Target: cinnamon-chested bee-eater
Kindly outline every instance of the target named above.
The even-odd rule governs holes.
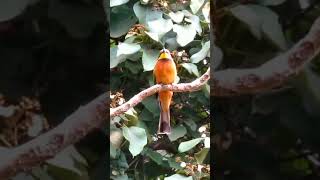
[[[153,71],[156,81],[157,84],[170,84],[174,83],[177,73],[175,62],[174,62],[169,50],[165,49],[160,50],[160,54]],[[160,116],[158,130],[158,134],[170,134],[171,132],[170,119],[170,106],[173,93],[174,92],[166,90],[164,91],[159,91],[158,94],[158,98],[160,109]]]

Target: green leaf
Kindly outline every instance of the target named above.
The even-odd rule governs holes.
[[[78,175],[82,175],[82,171],[77,167],[76,166],[76,162],[80,163],[87,166],[87,162],[86,161],[82,156],[74,147],[75,146],[69,146],[62,151],[60,152],[52,159],[47,160],[47,163],[65,169],[69,170],[78,174]]]
[[[184,176],[179,174],[175,174],[169,177],[165,177],[164,180],[193,180],[192,176]]]
[[[195,153],[194,157],[195,155],[195,159],[196,159],[198,164],[202,164],[206,157],[207,157],[209,150],[209,148],[203,148],[202,150],[196,153]]]
[[[204,17],[206,22],[209,23],[210,23],[210,2],[211,1],[207,2],[206,3],[202,9],[202,13]]]
[[[145,109],[143,109],[139,116],[139,119],[142,121],[153,121],[153,115],[149,110]]]
[[[196,131],[197,129],[197,125],[192,119],[188,118],[189,119],[184,119],[183,123],[184,122],[188,127],[189,125],[189,127],[192,131]]]
[[[266,7],[255,5],[250,5],[249,7],[255,11],[258,16],[262,19],[262,32],[276,45],[281,49],[283,50],[287,49],[287,46],[283,31],[281,26],[279,22],[279,18],[278,15],[268,8]]]
[[[129,180],[129,179],[127,175],[128,174],[123,174],[125,175],[120,175],[111,177],[111,179],[116,180]]]
[[[201,50],[195,54],[193,54],[190,58],[191,62],[194,63],[198,63],[207,57],[208,54],[210,49],[210,41],[208,41],[203,45]]]
[[[178,24],[182,22],[184,17],[184,13],[182,11],[172,12],[172,10],[169,14],[170,18],[176,23],[178,23]]]
[[[163,163],[163,157],[160,153],[156,152],[155,152],[152,150],[148,148],[146,148],[145,154],[149,157],[155,162],[159,165],[162,165]]]
[[[195,28],[192,24],[186,25],[182,25],[174,24],[173,27],[173,31],[177,33],[177,41],[180,46],[185,46],[194,40],[195,37],[197,32]]]
[[[189,16],[188,18],[185,18],[185,20],[190,22],[191,24],[195,29],[200,36],[202,32],[202,30],[199,17],[195,15],[191,15],[193,16]]]
[[[110,0],[110,7],[118,6],[126,3],[130,1],[128,0]]]
[[[124,62],[128,57],[128,56],[136,53],[141,49],[140,45],[132,43],[122,43],[117,46],[113,47],[110,48],[110,68],[114,68],[115,67],[122,62]]]
[[[149,71],[153,70],[156,63],[157,59],[159,55],[159,50],[151,49],[149,49],[143,48],[142,62],[144,70],[145,71]]]
[[[157,98],[156,100],[155,96],[150,96],[146,98],[142,101],[142,103],[145,107],[147,109],[154,115],[152,116],[156,116],[159,115],[160,111],[158,104],[159,104]]]
[[[118,45],[117,56],[124,55],[128,55],[133,54],[139,51],[141,48],[139,44],[129,43],[122,43]]]
[[[182,63],[181,65],[191,74],[193,74],[197,76],[198,78],[199,76],[199,72],[196,65],[191,63]]]
[[[149,3],[149,0],[140,0],[141,4],[145,5]]]
[[[234,16],[248,25],[251,32],[259,39],[261,39],[262,35],[262,33],[276,45],[281,49],[284,50],[288,47],[287,46],[286,41],[280,24],[279,22],[278,15],[276,14],[271,10],[269,8],[257,5],[239,5],[230,9]]]
[[[177,163],[174,158],[168,158],[168,163],[171,168],[180,169],[182,169],[182,166],[181,168],[180,163]]]
[[[110,16],[110,36],[114,38],[117,38],[121,36],[126,34],[129,30],[135,23],[137,20],[132,10],[128,7],[124,5],[120,6],[113,7]]]
[[[117,150],[110,142],[110,157],[114,159],[117,157]]]
[[[212,53],[211,53],[213,57],[213,67],[214,69],[218,68],[221,63],[222,63],[223,57],[223,53],[221,49],[213,43],[213,46],[211,46],[212,50]]]
[[[1,1],[0,2],[0,22],[7,21],[17,16],[23,12],[29,4],[29,1],[25,0],[26,1],[16,0],[3,0]]]
[[[162,18],[163,12],[159,10],[153,10],[151,7],[147,6],[143,6],[139,1],[135,3],[133,7],[133,10],[136,16],[139,20],[139,23],[146,25],[147,25],[147,22],[155,20]]]
[[[186,128],[182,125],[177,125],[179,126],[174,127],[172,130],[171,134],[168,135],[168,138],[171,140],[169,141],[174,141],[181,137],[183,137],[187,132]]]
[[[192,140],[191,140],[184,142],[183,142],[179,145],[178,150],[180,152],[184,152],[188,151],[194,147],[203,140],[205,139],[203,138],[197,138]]]
[[[125,67],[129,69],[133,74],[138,74],[141,69],[142,71],[142,67],[140,63],[136,62],[126,61],[125,63]],[[129,57],[128,58],[129,60]]]
[[[123,55],[117,56],[118,47],[117,46],[115,47],[111,47],[110,50],[110,68],[114,68],[115,67],[119,64],[125,60],[126,56],[127,55]]]
[[[258,3],[262,5],[271,5],[272,6],[279,5],[285,2],[287,0],[258,0]]]
[[[37,179],[46,180],[54,180],[54,178],[49,175],[47,170],[46,169],[39,166],[37,167],[33,167],[32,170],[32,174],[33,176],[39,178]],[[24,180],[26,180],[25,178]]]
[[[168,32],[172,29],[173,25],[172,21],[171,19],[167,19],[159,18],[159,19],[147,22],[147,28],[148,28],[150,32],[148,33],[157,34],[158,38],[152,38],[157,41],[158,41]]]
[[[191,0],[191,2],[190,7],[194,15],[195,14],[199,11],[199,10],[205,1],[206,0]]]
[[[169,38],[165,40],[165,44],[167,45],[167,49],[172,50],[170,51],[176,50],[179,46],[178,41],[177,43],[176,37],[172,38]]]
[[[131,127],[124,127],[122,128],[123,132],[123,136],[129,141],[129,150],[133,156],[135,156],[139,154],[147,143],[147,137],[146,133],[144,129],[137,127],[133,126]]]
[[[260,39],[262,38],[261,27],[262,23],[261,18],[259,18],[253,9],[246,5],[239,5],[230,9],[231,13],[237,18],[241,21],[248,25],[251,32],[256,38]]]

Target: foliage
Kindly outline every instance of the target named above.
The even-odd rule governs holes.
[[[101,93],[105,92],[105,71],[103,67],[106,55],[105,44],[105,24],[102,4],[94,0],[67,1],[57,0],[28,0],[22,1],[18,0],[0,1],[0,50],[1,54],[0,77],[0,144],[1,148],[18,146],[29,141],[54,127],[81,105],[85,104]],[[26,179],[30,180],[43,179],[53,180],[58,179],[82,180],[91,179],[101,179],[105,177],[105,169],[99,170],[105,167],[105,163],[100,161],[105,153],[105,134],[101,131],[96,131],[76,144],[68,147],[51,159],[34,168],[30,171],[21,172],[11,179]]]
[[[214,98],[215,129],[214,142],[214,157],[217,179],[222,176],[226,179],[319,179],[319,162],[318,157],[313,154],[319,152],[319,97],[319,57],[316,57],[313,62],[307,65],[302,73],[291,79],[280,89],[249,96],[245,96],[230,98]],[[228,1],[216,3],[213,12],[215,35],[215,44],[221,53],[214,53],[214,60],[223,58],[220,63],[215,64],[216,70],[231,68],[255,68],[291,47],[308,32],[315,18],[319,16],[320,10],[311,5],[313,1],[300,1],[301,5],[296,1],[283,0],[279,1],[267,0],[257,1]]]
[[[205,72],[209,66],[210,32],[209,16],[210,2],[205,0],[177,1],[156,0],[152,1],[144,0],[111,1],[110,18],[110,55],[111,83],[111,108],[122,104],[140,91],[154,84],[154,80],[152,72],[160,51],[164,46],[171,51],[177,66],[178,76],[175,82],[190,82]],[[209,161],[210,135],[209,90],[208,85],[200,91],[191,93],[175,93],[171,107],[172,133],[168,136],[156,136],[159,118],[159,109],[157,100],[155,96],[148,97],[140,104],[124,114],[114,118],[111,125],[110,134],[110,147],[112,163],[110,169],[112,179],[192,179],[192,175],[195,179],[209,179]]]

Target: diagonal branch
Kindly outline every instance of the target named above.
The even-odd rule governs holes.
[[[315,56],[319,54],[320,50],[320,17],[318,17],[313,24],[310,30],[307,35],[296,44],[289,50],[283,54],[274,58],[257,68],[247,69],[228,69],[215,72],[213,78],[213,83],[211,87],[211,91],[213,96],[229,96],[245,94],[250,94],[264,91],[273,88],[277,87],[281,85],[285,82],[291,77],[299,73],[304,67],[304,65],[311,61]]]
[[[170,90],[174,92],[189,92],[196,91],[200,90],[203,85],[210,79],[210,68],[208,68],[206,72],[199,78],[189,83],[184,83],[168,85],[160,85],[158,84],[150,87],[142,91],[131,98],[130,100],[118,107],[110,109],[110,117],[113,117],[122,114],[126,112],[131,108],[135,106],[139,103],[145,98],[154,94],[162,90]]]
[[[85,106],[81,107],[64,120],[65,121],[56,127],[32,140],[27,143],[11,149],[3,148],[0,149],[0,180],[7,179],[19,172],[28,170],[34,166],[38,165],[47,160],[54,157],[57,153],[61,151],[67,146],[75,143],[87,135],[91,131],[101,126],[108,116],[108,112],[109,96],[105,92]]]

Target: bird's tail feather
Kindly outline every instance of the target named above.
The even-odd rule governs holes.
[[[160,117],[158,130],[158,134],[169,134],[171,133],[170,118],[170,110],[168,111],[163,111],[161,108]]]

